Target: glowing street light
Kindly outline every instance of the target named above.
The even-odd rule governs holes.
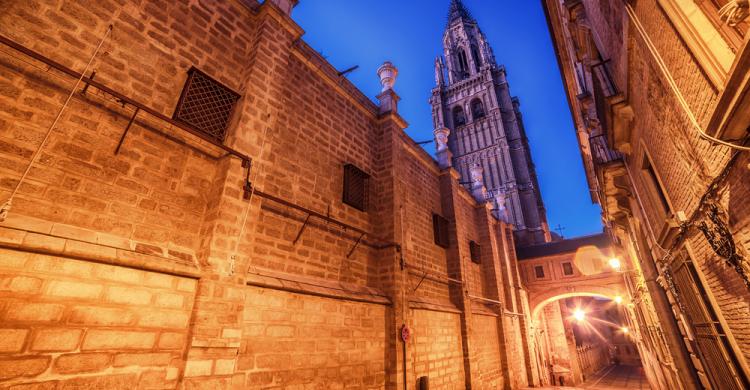
[[[584,320],[586,315],[584,311],[579,308],[578,308],[574,310],[573,315],[574,319],[579,322],[583,321]]]
[[[622,264],[621,263],[620,259],[619,259],[615,257],[610,259],[609,259],[608,263],[610,267],[617,271],[620,270]]]
[[[620,303],[621,305],[623,301],[623,297],[619,295],[618,295],[614,297],[614,302],[619,305]]]
[[[627,327],[622,327],[621,330],[624,334],[628,334],[629,332],[629,328]]]

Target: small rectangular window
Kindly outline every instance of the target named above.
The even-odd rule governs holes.
[[[352,164],[346,164],[344,167],[344,175],[343,202],[361,211],[367,211],[369,187],[369,180],[370,176]]]
[[[537,279],[541,279],[545,277],[544,268],[543,266],[539,265],[538,265],[534,267],[535,275]]]
[[[188,76],[174,114],[173,119],[191,126],[218,142],[223,142],[226,136],[226,132],[236,103],[241,96],[194,67],[188,71]]]
[[[481,263],[481,246],[477,243],[474,241],[470,241],[469,244],[470,254],[472,262],[479,264]]]
[[[644,152],[642,167],[646,184],[650,193],[655,197],[656,197],[662,212],[665,216],[670,213],[670,209],[668,201],[660,183],[656,172],[648,155]]]
[[[433,222],[434,240],[436,244],[444,248],[449,248],[449,225],[448,220],[441,216],[437,214],[433,214]]]
[[[574,271],[573,270],[572,264],[568,262],[564,262],[566,263],[562,263],[563,271],[563,273],[565,276],[569,276],[573,275]]]

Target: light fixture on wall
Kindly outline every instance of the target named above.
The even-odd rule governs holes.
[[[624,326],[625,327],[621,327],[621,330],[623,334],[628,334],[629,332],[629,328]]]
[[[608,263],[611,268],[616,271],[619,271],[622,265],[621,261],[619,258],[613,257],[608,260]]]
[[[573,313],[573,317],[576,321],[580,322],[584,320],[586,316],[586,314],[582,309],[578,308],[576,309],[575,309]]]
[[[618,295],[613,298],[614,302],[619,305],[620,303],[621,305],[623,301],[623,297],[620,295]]]

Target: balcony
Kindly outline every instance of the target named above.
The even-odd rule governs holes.
[[[598,166],[608,165],[613,162],[622,161],[622,154],[609,148],[607,140],[604,134],[589,137],[589,142],[594,163]]]

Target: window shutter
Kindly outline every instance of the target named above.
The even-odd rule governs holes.
[[[436,244],[444,248],[449,248],[449,243],[448,220],[441,216],[437,214],[433,214],[433,222],[434,240]]]
[[[470,241],[469,244],[470,254],[472,262],[479,264],[481,263],[481,246],[477,243],[474,241]]]
[[[344,179],[343,202],[361,211],[367,211],[369,187],[369,180],[370,176],[352,164],[346,164],[344,167]]]

